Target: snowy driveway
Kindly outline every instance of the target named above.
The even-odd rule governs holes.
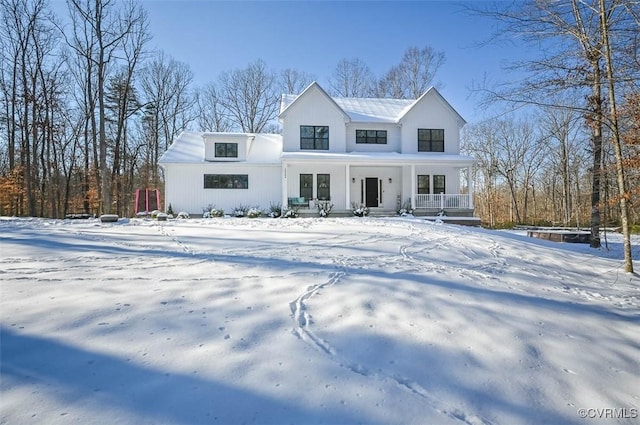
[[[489,424],[590,423],[579,409],[616,409],[609,415],[604,410],[587,412],[592,416],[599,414],[597,423],[637,423],[640,404],[640,278],[623,274],[617,251],[592,253],[588,248],[527,239],[514,234],[400,219],[220,219],[159,222],[134,220],[117,223],[0,218],[1,424],[45,423],[50,424],[219,424],[258,423]]]

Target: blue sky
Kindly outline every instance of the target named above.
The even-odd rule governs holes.
[[[428,45],[445,53],[446,61],[437,78],[440,91],[469,123],[484,116],[477,108],[477,99],[469,98],[471,84],[484,80],[485,76],[495,81],[505,77],[500,66],[525,52],[513,45],[479,47],[479,43],[487,39],[494,29],[491,21],[464,12],[460,2],[442,1],[212,1],[145,0],[143,4],[149,13],[153,46],[192,68],[198,86],[216,80],[221,72],[243,67],[260,58],[269,68],[278,71],[288,67],[314,74],[321,85],[329,86],[326,81],[342,58],[358,58],[365,61],[378,78],[399,61],[404,51],[411,46],[423,47]]]

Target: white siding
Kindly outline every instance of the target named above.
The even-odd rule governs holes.
[[[381,202],[377,208],[388,211],[395,211],[399,207],[398,203],[402,196],[402,167],[370,166],[352,166],[350,169],[351,180],[350,184],[351,192],[351,201],[357,204],[364,203],[365,201],[364,187],[366,178],[376,178],[380,179],[382,186]]]
[[[444,129],[445,139],[444,153],[455,154],[459,154],[459,135],[460,131],[459,124],[456,114],[452,111],[435,95],[426,96],[417,104],[412,108],[402,120],[402,153],[411,154],[418,153],[418,148],[417,133],[419,128],[426,129]]]
[[[319,89],[315,89],[307,92],[301,97],[287,110],[283,125],[283,139],[284,143],[283,150],[286,152],[294,152],[301,151],[300,146],[300,125],[321,126],[329,126],[329,152],[346,152],[345,127],[345,117],[335,104],[321,93]],[[304,150],[306,152],[312,152],[314,151]]]
[[[211,206],[224,209],[227,214],[236,207],[243,205],[268,209],[271,203],[279,203],[281,198],[280,173],[281,169],[280,165],[247,165],[236,163],[172,164],[165,164],[165,205],[167,209],[170,203],[174,212],[185,211],[191,214],[202,214],[204,208]],[[204,174],[247,174],[249,180],[248,189],[204,189]]]
[[[334,210],[345,210],[349,208],[346,204],[345,198],[346,194],[345,182],[346,174],[346,167],[343,165],[327,165],[311,164],[299,165],[295,164],[287,166],[287,189],[288,197],[298,197],[300,193],[300,174],[313,174],[313,197],[317,198],[317,174],[330,174],[330,193],[331,201],[334,205]]]
[[[205,136],[203,142],[205,146],[205,160],[215,162],[232,162],[245,161],[247,158],[247,154],[249,146],[249,138],[244,134],[233,135],[223,134],[214,134]],[[215,143],[234,143],[238,145],[238,157],[215,157]]]
[[[346,130],[347,152],[401,152],[401,133],[400,128],[397,124],[375,123],[351,123],[346,126]],[[356,144],[356,130],[387,130],[387,145],[367,144]]]

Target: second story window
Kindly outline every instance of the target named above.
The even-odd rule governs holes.
[[[329,150],[329,126],[300,126],[300,149],[311,150]]]
[[[418,129],[418,152],[444,152],[444,129]]]
[[[356,144],[387,144],[387,130],[356,130]]]
[[[215,143],[215,157],[234,158],[238,158],[238,147],[237,143]]]

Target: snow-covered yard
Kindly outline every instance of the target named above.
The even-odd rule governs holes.
[[[243,423],[302,424],[539,424],[640,423],[640,278],[623,273],[619,235],[611,235],[612,250],[591,250],[588,246],[540,241],[511,232],[492,231],[397,218],[259,219],[124,220],[118,223],[0,218],[0,301],[1,341],[0,424],[239,424]],[[639,240],[634,240],[634,257],[640,258]]]

